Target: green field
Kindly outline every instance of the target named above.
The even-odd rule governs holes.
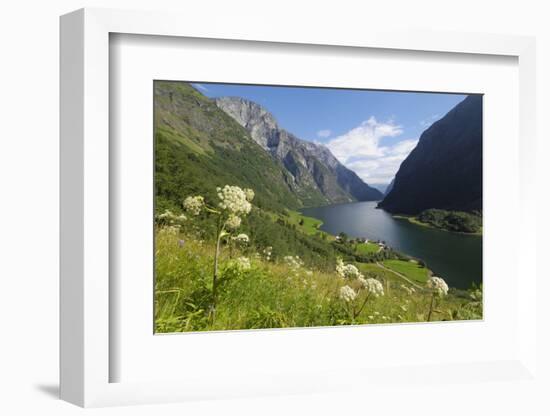
[[[319,228],[323,223],[322,221],[315,218],[306,216],[296,211],[288,210],[289,222],[296,225],[300,229],[306,233],[310,235],[314,235],[320,232]]]
[[[371,254],[379,252],[380,248],[377,244],[369,242],[367,243],[361,243],[357,244],[354,246],[355,250],[357,253],[362,255],[367,254]]]
[[[392,260],[386,260],[381,263],[388,268],[404,275],[413,281],[420,283],[425,283],[427,280],[429,275],[429,271],[427,268],[420,265],[416,261]]]

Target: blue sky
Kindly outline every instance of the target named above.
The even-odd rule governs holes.
[[[280,126],[302,139],[321,143],[328,147],[341,163],[353,170],[367,183],[380,186],[388,184],[396,173],[400,164],[415,146],[419,137],[424,130],[464,99],[466,95],[454,94],[444,94],[312,88],[227,84],[195,83],[195,87],[208,97],[235,96],[245,98],[260,104],[273,114]]]

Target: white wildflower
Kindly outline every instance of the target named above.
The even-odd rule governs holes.
[[[244,270],[248,270],[251,268],[251,264],[249,259],[246,257],[240,257],[235,260],[235,264],[238,269],[242,271]]]
[[[244,190],[246,197],[247,201],[251,202],[254,198],[255,194],[253,190],[249,188],[244,189]]]
[[[269,246],[265,248],[264,247],[263,253],[268,261],[271,259],[272,252],[272,248],[273,247]]]
[[[343,259],[338,259],[337,261],[336,270],[337,274],[344,278],[356,278],[363,277],[357,268],[357,267],[352,264],[347,264],[345,265],[342,260]]]
[[[195,196],[193,197],[189,196],[184,200],[183,205],[184,208],[193,215],[199,215],[204,205],[204,198],[201,196]]]
[[[235,215],[244,215],[248,214],[251,210],[251,204],[247,199],[247,195],[239,186],[233,186],[227,185],[223,188],[217,188],[218,192],[218,196],[220,199],[219,207],[223,210]]]
[[[351,287],[346,285],[346,286],[341,287],[339,291],[339,297],[346,302],[350,302],[352,301],[356,298],[357,294]]]
[[[249,238],[247,234],[241,233],[234,237],[233,236],[233,240],[237,241],[237,242],[245,244],[249,242]]]
[[[241,218],[235,215],[230,215],[225,224],[228,229],[234,230],[238,228],[241,224]]]
[[[286,264],[292,269],[295,271],[300,268],[303,264],[303,262],[300,258],[299,256],[285,256],[283,259]]]
[[[188,219],[187,218],[183,213],[181,214],[180,215],[176,217],[176,220],[180,221],[184,221]]]
[[[431,276],[428,281],[427,283],[427,287],[432,290],[437,294],[441,296],[447,295],[448,291],[448,286],[444,280],[442,278],[434,276]]]
[[[159,215],[158,214],[158,219],[165,220],[171,219],[173,217],[173,213],[169,210],[165,210],[165,212]]]
[[[361,282],[364,289],[370,294],[374,295],[375,297],[382,296],[384,295],[384,291],[382,283],[377,280],[373,278],[368,278],[366,279],[360,279]]]
[[[175,235],[179,233],[180,227],[179,225],[171,225],[169,226],[164,228],[164,231],[168,234],[170,234]]]

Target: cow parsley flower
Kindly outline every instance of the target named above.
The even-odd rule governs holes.
[[[346,302],[350,302],[356,299],[357,294],[350,286],[346,285],[345,286],[341,287],[339,291],[339,297]]]
[[[237,241],[237,242],[245,244],[249,242],[249,238],[247,234],[241,233],[234,237],[233,236],[233,240]]]
[[[336,266],[336,270],[337,274],[344,278],[350,278],[348,279],[362,277],[362,275],[357,268],[357,267],[352,264],[344,264],[342,260],[343,259],[338,259],[337,262]]]
[[[272,248],[273,247],[269,246],[265,248],[264,247],[263,253],[265,256],[267,261],[271,260],[272,252]]]
[[[178,225],[172,225],[165,227],[164,231],[168,234],[175,235],[177,235],[178,234],[180,230],[180,226]]]
[[[198,215],[199,215],[204,205],[204,198],[201,196],[189,196],[184,200],[183,205],[184,208],[193,215],[197,216]]]
[[[431,276],[427,282],[427,287],[432,290],[437,294],[440,296],[444,296],[447,295],[448,291],[448,286],[444,280],[442,278],[434,276]]]
[[[299,256],[285,256],[283,259],[286,264],[292,269],[295,270],[299,269],[303,265],[303,261],[301,260]]]
[[[173,217],[173,213],[169,210],[165,210],[164,213],[160,214],[157,218],[161,220],[167,220],[172,218]]]
[[[255,194],[253,190],[249,188],[247,188],[243,191],[245,192],[247,201],[251,202],[254,198]]]
[[[246,257],[238,257],[235,261],[235,265],[240,271],[248,270],[251,268],[251,264],[249,259]]]
[[[226,211],[231,214],[236,215],[244,215],[248,214],[251,210],[251,205],[247,198],[247,193],[237,186],[233,186],[227,185],[222,188],[217,188],[218,194],[220,201],[219,206],[222,210]]]
[[[383,286],[381,282],[373,278],[368,278],[366,279],[362,278],[358,280],[360,281],[362,286],[367,292],[368,293],[373,295],[376,297],[382,296],[384,295],[384,291]]]
[[[228,229],[234,230],[238,228],[241,224],[241,218],[235,215],[230,215],[225,224]]]

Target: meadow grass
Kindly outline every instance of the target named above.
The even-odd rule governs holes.
[[[299,212],[298,211],[288,210],[289,223],[297,225],[296,226],[300,229],[307,234],[314,235],[322,231],[318,230],[323,223],[322,221],[312,217],[306,216]],[[299,223],[302,222],[302,224]]]
[[[376,244],[374,243],[368,242],[366,243],[359,243],[354,246],[355,251],[359,254],[362,255],[368,254],[372,254],[376,253],[380,251],[380,247]]]
[[[414,281],[420,283],[424,283],[428,280],[429,274],[429,270],[425,267],[421,265],[415,260],[402,260],[392,259],[383,261],[382,264],[390,269],[402,274]]]
[[[310,269],[302,265],[290,265],[282,259],[267,259],[247,248],[233,249],[231,258],[228,247],[221,248],[220,267],[221,273],[215,319],[211,315],[209,309],[212,303],[212,281],[214,248],[213,244],[168,228],[161,228],[156,232],[155,297],[155,314],[156,332],[170,332],[302,327],[426,321],[431,295],[419,290],[411,291],[411,287],[392,273],[374,264],[357,264],[365,276],[375,278],[384,284],[385,296],[369,299],[361,313],[354,318],[350,316],[349,305],[339,298],[339,289],[350,282],[333,273]],[[432,320],[472,319],[481,318],[481,303],[477,307],[468,296],[458,296],[450,294],[438,300]],[[242,255],[250,259],[250,269],[237,268],[237,259]],[[357,298],[357,306],[363,298]]]

